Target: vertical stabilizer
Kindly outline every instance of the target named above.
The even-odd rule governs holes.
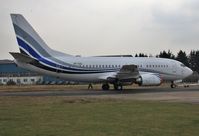
[[[63,55],[64,54],[57,51],[53,50],[47,46],[47,45],[37,33],[33,28],[22,15],[18,14],[11,14],[12,21],[14,28],[17,40],[19,47],[21,53],[24,54],[28,55],[34,58],[46,57],[59,56]],[[64,55],[66,55],[65,53]]]

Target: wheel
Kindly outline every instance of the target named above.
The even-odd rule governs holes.
[[[124,87],[120,84],[114,84],[114,90],[122,90],[123,88]]]
[[[184,85],[184,88],[188,88],[190,86],[188,85]]]
[[[172,88],[176,88],[177,85],[173,82],[175,81],[172,81],[170,87]]]
[[[123,90],[123,86],[122,85],[118,85],[118,90]]]
[[[102,90],[109,90],[110,87],[109,84],[103,84],[102,86]]]
[[[118,84],[114,84],[114,90],[118,90]]]
[[[171,86],[171,88],[176,88],[176,85],[172,83]]]

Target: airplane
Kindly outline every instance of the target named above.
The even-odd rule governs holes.
[[[144,57],[120,56],[94,56],[86,57],[76,56],[68,54],[63,53],[50,48],[42,39],[33,28],[21,14],[11,14],[12,24],[13,22],[14,29],[20,52],[9,52],[14,58],[16,65],[25,69],[46,75],[54,76],[55,77],[64,79],[68,81],[90,83],[102,83],[102,90],[110,90],[110,84],[112,84],[115,90],[122,90],[124,85],[128,85],[137,84],[141,86],[159,86],[162,82],[167,81],[171,82],[171,89],[176,87],[175,81],[181,80],[191,75],[193,71],[182,63],[175,60],[162,58]]]

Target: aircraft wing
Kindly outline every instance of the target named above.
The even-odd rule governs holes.
[[[118,79],[122,81],[123,80],[137,79],[140,75],[138,70],[137,65],[124,65],[117,74],[116,77]]]
[[[101,79],[106,80],[110,82],[114,82],[115,80],[124,81],[122,82],[128,81],[126,82],[137,80],[135,79],[139,78],[140,74],[138,70],[137,65],[124,65],[118,72],[110,73],[107,75],[102,76]]]
[[[10,52],[10,53],[17,61],[25,63],[38,63],[38,61],[28,56],[21,53],[14,52]]]

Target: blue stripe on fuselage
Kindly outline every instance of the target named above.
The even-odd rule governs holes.
[[[24,41],[17,37],[17,41],[19,45],[20,46],[27,51],[35,58],[39,60],[41,59],[40,55],[39,55],[31,48],[27,45]]]
[[[17,36],[17,40],[19,45],[20,46],[27,51],[35,58],[40,61],[48,65],[56,68],[58,67],[65,70],[74,70],[84,72],[90,71],[91,72],[112,72],[117,70],[105,70],[107,71],[103,70],[93,70],[77,69],[71,68],[56,64],[47,60],[41,56],[36,52],[27,44],[21,39],[18,37]]]

